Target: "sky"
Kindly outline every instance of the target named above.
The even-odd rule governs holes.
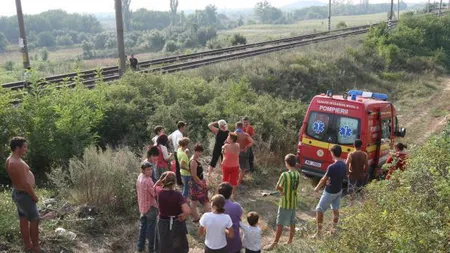
[[[114,0],[22,0],[22,9],[25,14],[35,14],[52,9],[62,9],[72,13],[74,12],[81,13],[101,13],[114,12]],[[257,2],[262,0],[179,0],[179,10],[189,10],[202,9],[209,4],[213,4],[222,10],[227,8],[230,9],[253,8]],[[133,10],[141,8],[151,9],[164,11],[169,10],[169,0],[131,0],[131,7]],[[11,16],[16,14],[15,0],[0,0],[0,16]],[[300,0],[269,0],[272,5],[278,7],[291,3],[302,1]],[[389,2],[389,0],[372,0],[373,3],[385,2]],[[420,2],[420,0],[411,0],[405,2]],[[322,2],[327,0],[318,0]]]

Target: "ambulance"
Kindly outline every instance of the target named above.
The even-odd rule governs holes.
[[[388,95],[357,90],[351,90],[341,95],[335,95],[330,91],[314,97],[309,106],[300,131],[297,156],[299,169],[308,176],[317,177],[323,177],[329,165],[333,163],[332,157],[329,150],[335,143],[342,147],[343,153],[341,157],[345,159],[350,152],[354,151],[353,143],[357,139],[361,139],[363,143],[362,150],[368,153],[369,161],[369,175],[373,178],[378,170],[386,161],[397,137],[404,137],[407,129],[399,127],[394,105],[388,101]]]

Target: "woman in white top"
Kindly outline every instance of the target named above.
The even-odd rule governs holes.
[[[205,213],[200,220],[200,226],[198,231],[199,237],[206,233],[205,242],[205,253],[227,253],[226,248],[227,244],[226,237],[233,238],[234,234],[232,227],[232,221],[229,215],[224,214],[225,199],[222,195],[218,194],[212,197],[211,206],[212,212]]]

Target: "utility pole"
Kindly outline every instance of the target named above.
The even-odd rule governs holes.
[[[125,63],[126,61],[125,57],[124,40],[123,18],[122,13],[122,1],[120,0],[115,0],[115,10],[116,22],[117,36],[117,40],[119,59],[119,75],[121,76],[125,71],[125,67],[126,67]]]
[[[430,11],[430,1],[432,0],[428,0],[428,3],[426,12],[429,13]]]
[[[391,6],[390,10],[388,23],[388,27],[391,28],[392,24],[391,24],[393,16],[393,8],[394,0],[391,0]]]
[[[27,45],[25,27],[24,22],[22,9],[21,0],[16,0],[16,5],[18,22],[19,26],[20,35],[19,40],[19,44],[22,55],[23,66],[25,70],[29,68],[30,66]]]
[[[438,16],[441,16],[442,2],[442,0],[440,0],[439,11]]]
[[[401,19],[400,18],[400,0],[398,0],[398,2],[397,6],[398,4],[397,9],[397,20]]]
[[[329,0],[328,13],[328,31],[331,31],[331,0]]]

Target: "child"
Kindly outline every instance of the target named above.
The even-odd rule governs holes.
[[[249,224],[249,226],[244,224],[245,223],[240,222],[240,226],[244,233],[243,240],[243,246],[245,249],[245,253],[261,253],[261,229],[258,227],[259,215],[257,212],[249,212],[247,215],[247,220]]]
[[[300,173],[296,169],[296,157],[292,154],[288,154],[285,158],[285,164],[288,170],[288,171],[282,173],[278,181],[276,188],[281,194],[278,211],[276,223],[277,225],[275,241],[270,245],[265,248],[265,250],[270,250],[274,249],[277,245],[281,236],[282,231],[284,226],[290,227],[290,232],[288,244],[292,243],[293,238],[295,233],[296,215],[295,211],[297,206],[297,190],[299,185],[300,177]]]
[[[158,246],[156,230],[158,207],[155,197],[154,184],[152,178],[153,171],[153,167],[151,163],[144,161],[141,165],[141,173],[138,178],[136,184],[138,203],[140,214],[140,231],[139,238],[137,246],[139,252],[144,252],[145,242],[147,238],[149,242],[149,252],[157,252]]]
[[[226,248],[227,245],[226,236],[233,239],[234,235],[232,225],[232,221],[229,215],[224,214],[225,199],[222,195],[218,194],[212,197],[211,208],[212,212],[205,213],[200,220],[200,226],[198,231],[199,237],[206,233],[205,244],[205,253],[227,253]]]

